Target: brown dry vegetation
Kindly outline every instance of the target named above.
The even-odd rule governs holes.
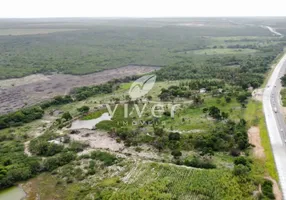
[[[113,79],[129,76],[147,73],[151,72],[157,69],[156,67],[138,66],[127,66],[122,68],[113,69],[87,75],[79,76],[61,74],[47,75],[49,76],[40,75],[36,76],[32,74],[33,78],[24,77],[24,78],[0,81],[0,114],[11,112],[23,107],[35,104],[40,102],[51,98],[55,96],[60,95],[68,94],[71,89],[76,87],[101,84]]]

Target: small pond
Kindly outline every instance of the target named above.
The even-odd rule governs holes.
[[[103,113],[101,116],[95,119],[89,120],[77,120],[73,121],[71,126],[70,128],[71,130],[76,129],[92,129],[96,126],[95,125],[102,121],[111,120],[111,116],[107,113]]]
[[[14,186],[7,189],[3,189],[5,190],[0,191],[0,200],[20,200],[24,199],[24,198],[26,195],[22,188],[20,187]]]

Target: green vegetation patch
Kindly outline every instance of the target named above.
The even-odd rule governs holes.
[[[247,199],[251,199],[252,192],[255,188],[251,181],[241,179],[233,175],[230,171],[224,170],[197,170],[190,168],[181,167],[163,164],[146,162],[144,163],[137,163],[137,166],[129,173],[131,173],[126,182],[121,181],[116,178],[108,178],[97,185],[93,187],[89,186],[85,191],[89,191],[94,194],[94,195],[103,199],[112,199],[116,200],[131,199],[137,200],[144,199],[171,199],[196,199],[201,200],[210,199],[214,200],[229,199],[239,199],[243,200]],[[77,189],[73,186],[73,195],[68,199],[84,199],[88,195],[83,191],[77,191],[82,186],[78,186]]]
[[[224,48],[222,49],[214,48],[212,49],[208,49],[196,50],[188,52],[189,53],[191,53],[201,55],[211,55],[234,54],[252,54],[258,52],[257,50],[251,49],[232,49]]]
[[[283,107],[286,107],[286,88],[282,88],[280,93]]]

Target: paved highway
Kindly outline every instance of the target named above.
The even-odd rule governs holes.
[[[275,35],[282,37],[283,37],[283,34],[282,34],[278,32],[273,28],[269,26],[261,26],[262,28],[266,28],[267,29]]]
[[[286,126],[283,114],[282,107],[280,103],[280,95],[281,85],[280,78],[285,74],[286,64],[286,55],[283,57],[275,68],[268,82],[263,94],[263,108],[266,120],[267,127],[273,152],[276,165],[279,177],[280,184],[282,191],[283,195],[283,199],[286,200]]]

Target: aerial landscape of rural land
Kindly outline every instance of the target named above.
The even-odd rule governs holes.
[[[28,17],[7,17],[0,15],[0,200],[188,200],[286,200],[286,86],[286,17],[222,17],[218,16],[206,17],[155,17]]]

